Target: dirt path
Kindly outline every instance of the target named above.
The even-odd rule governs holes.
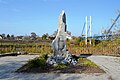
[[[31,73],[15,73],[14,71],[19,68],[24,64],[30,59],[32,59],[38,56],[39,55],[26,55],[28,56],[24,55],[19,55],[21,56],[17,56],[1,57],[0,60],[0,80],[109,80],[108,78],[110,77],[106,74],[99,74],[101,73],[97,74],[98,73],[94,74],[51,74],[53,73],[49,74],[45,73],[41,74],[39,73],[35,74]]]
[[[105,71],[106,71],[107,75],[111,76],[108,78],[111,80],[120,80],[120,57],[104,56],[91,56],[87,58],[89,59],[97,64]]]

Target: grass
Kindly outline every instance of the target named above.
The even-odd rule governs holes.
[[[76,54],[99,54],[103,55],[101,54],[108,55],[115,54],[116,55],[120,55],[120,40],[110,40],[106,41],[108,40],[99,41],[99,43],[97,43],[94,41],[93,40],[92,45],[87,44],[89,45],[85,45],[85,41],[84,40],[79,42],[81,44],[76,44],[76,41],[75,43],[76,40],[68,40],[70,41],[66,43],[68,43],[67,46],[69,52]]]
[[[43,53],[41,54],[46,53],[51,53],[52,51],[51,44],[50,46],[50,41],[20,41],[22,42],[18,41],[0,41],[0,53],[4,53],[15,52],[21,52],[36,53],[41,53],[39,54]]]
[[[95,63],[88,60],[85,60],[83,64],[89,66],[94,67],[98,67]]]
[[[59,69],[63,69],[69,67],[67,65],[60,63],[55,66],[54,67],[54,68]]]
[[[85,42],[84,40],[76,39],[71,39],[73,40],[68,40],[66,41],[67,45],[67,48],[70,53],[75,54],[97,54],[104,55],[102,54],[107,55],[113,55],[114,53],[114,56],[120,56],[120,40],[110,40],[108,41],[104,40],[106,41],[101,41],[98,43],[96,43],[93,39],[92,44],[93,45],[89,45],[89,43],[86,47]],[[5,53],[14,52],[19,52],[17,51],[21,52],[34,53],[44,54],[42,53],[49,53],[47,54],[53,53],[53,50],[51,46],[51,41],[49,40],[47,41],[0,41],[0,52],[1,54]]]
[[[82,64],[90,67],[98,67],[98,65],[97,65],[93,62],[92,62],[89,60],[85,58],[80,58],[77,60],[81,61],[82,60],[83,61]]]

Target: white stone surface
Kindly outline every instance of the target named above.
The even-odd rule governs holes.
[[[106,71],[107,75],[110,76],[110,80],[120,80],[120,57],[104,56],[91,56],[87,58],[94,62],[98,65],[105,71]]]
[[[54,56],[60,55],[66,53],[66,29],[65,31],[66,27],[66,18],[65,13],[63,10],[59,16],[58,21],[58,30],[57,34],[55,38],[52,42],[52,47],[54,51]],[[62,56],[61,55],[61,57],[62,57]]]

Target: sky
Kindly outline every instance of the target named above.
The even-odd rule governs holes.
[[[64,10],[66,14],[67,30],[71,32],[73,36],[81,36],[81,34],[85,20],[85,17],[88,16],[92,16],[92,34],[99,34],[103,27],[105,29],[110,27],[111,25],[111,19],[115,19],[117,16],[118,15],[117,10],[120,10],[120,0],[0,0],[0,34],[5,33],[5,34],[21,35],[30,35],[32,31],[33,33],[34,31],[37,35],[41,36],[46,33],[53,34],[53,32],[57,30],[58,26],[58,17],[60,14],[62,10]]]

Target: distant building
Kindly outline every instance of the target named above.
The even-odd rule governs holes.
[[[24,36],[23,35],[22,40],[30,40],[30,36]]]
[[[15,40],[23,40],[23,36],[17,36],[16,35]]]
[[[0,35],[0,39],[3,39],[2,35]]]

